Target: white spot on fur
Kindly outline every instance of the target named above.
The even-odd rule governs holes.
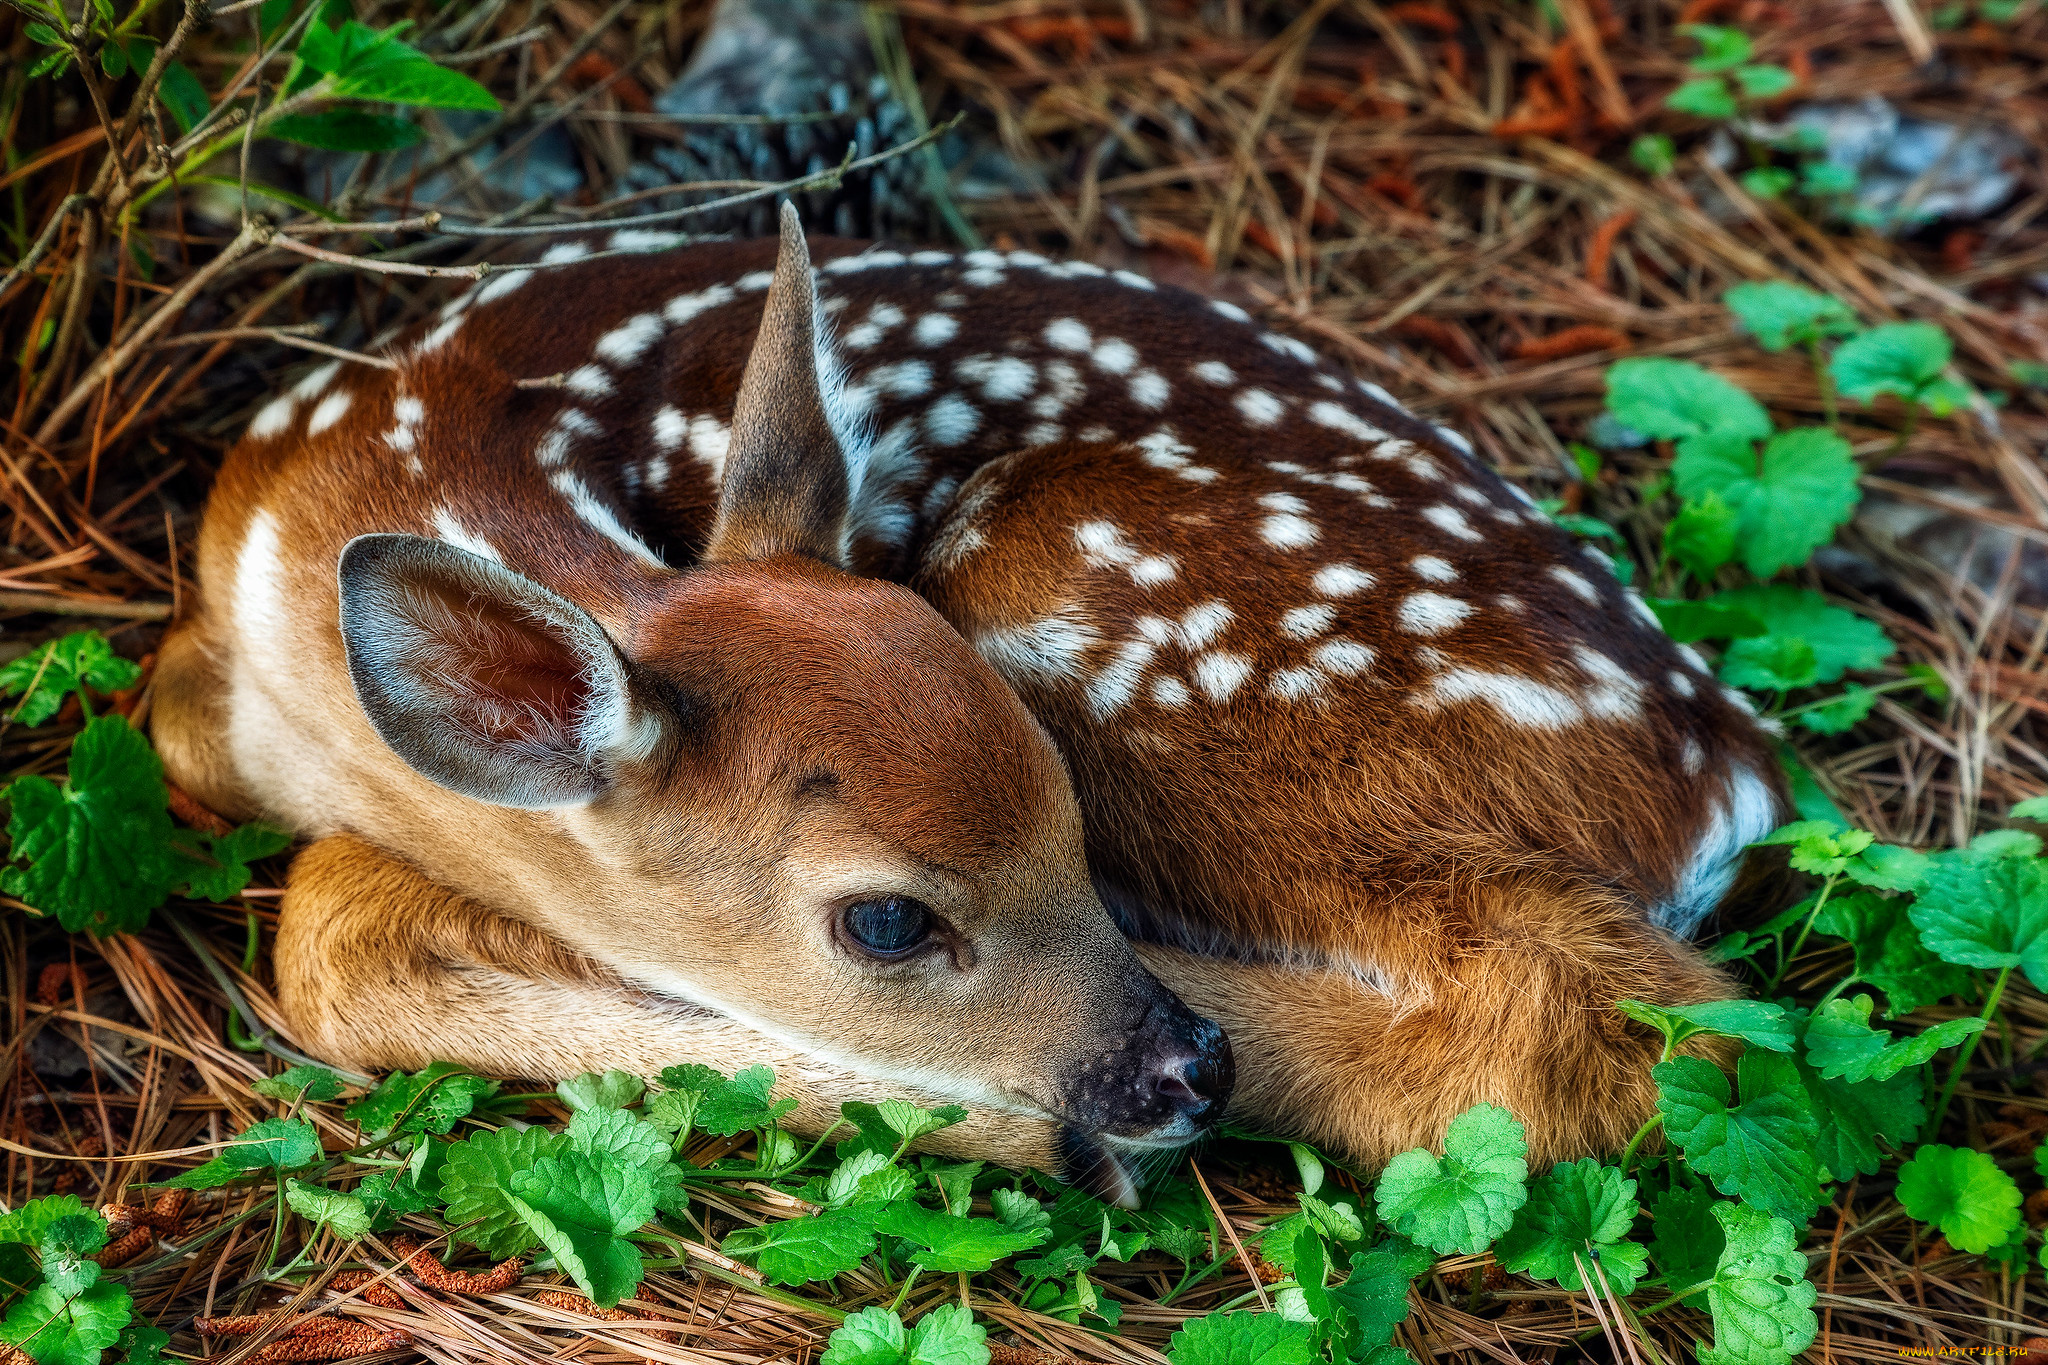
[[[1472,614],[1474,609],[1466,601],[1431,592],[1419,592],[1405,597],[1398,611],[1398,618],[1403,629],[1416,634],[1433,635],[1455,628]]]
[[[1085,692],[1092,714],[1098,721],[1106,719],[1124,706],[1135,692],[1146,668],[1156,652],[1155,644],[1141,638],[1124,642],[1088,683]]]
[[[291,391],[294,397],[308,402],[323,394],[339,372],[342,363],[337,360],[320,366],[309,372],[295,383]]]
[[[1474,528],[1462,512],[1446,504],[1440,504],[1422,510],[1422,516],[1440,529],[1460,539],[1476,542],[1484,540],[1484,535]]]
[[[628,228],[615,231],[607,240],[607,248],[611,250],[643,252],[653,252],[665,250],[681,244],[685,239],[684,234],[657,230]]]
[[[1271,676],[1267,689],[1270,695],[1289,701],[1300,701],[1316,696],[1322,689],[1326,676],[1318,669],[1310,667],[1277,670]]]
[[[865,376],[865,383],[888,395],[899,398],[916,398],[930,391],[933,381],[933,368],[929,362],[921,359],[912,359],[879,366]]]
[[[1112,278],[1126,286],[1151,292],[1157,288],[1152,280],[1128,270],[1120,269],[1112,272]]]
[[[1078,353],[1088,352],[1092,344],[1092,335],[1088,327],[1077,319],[1069,317],[1058,319],[1047,325],[1042,334],[1046,343],[1060,350]]]
[[[1600,594],[1584,576],[1569,568],[1562,566],[1552,566],[1548,572],[1550,577],[1590,604],[1599,606]]]
[[[1170,556],[1143,556],[1130,566],[1130,576],[1138,586],[1150,587],[1171,580],[1177,576],[1177,562]]]
[[[958,333],[959,325],[956,319],[943,313],[934,312],[921,316],[913,329],[912,337],[917,344],[925,346],[939,346],[950,340]]]
[[[1696,688],[1692,679],[1686,673],[1673,669],[1668,675],[1668,682],[1673,691],[1680,697],[1690,699],[1696,694]]]
[[[307,428],[308,436],[317,435],[338,423],[351,407],[352,395],[346,390],[338,390],[324,397],[309,416]]]
[[[246,437],[250,439],[267,439],[278,435],[290,426],[295,408],[295,400],[286,394],[273,399],[257,412],[246,431]]]
[[[1640,716],[1641,682],[1607,655],[1581,645],[1573,648],[1574,661],[1595,681],[1584,697],[1584,705],[1592,715],[1608,719],[1633,719]]]
[[[1519,726],[1536,729],[1561,729],[1579,722],[1584,717],[1576,702],[1564,692],[1523,676],[1488,673],[1471,669],[1454,669],[1433,678],[1428,692],[1412,698],[1417,705],[1430,706],[1478,700],[1492,706],[1503,719]]]
[[[1162,707],[1177,709],[1186,705],[1191,698],[1190,690],[1176,676],[1164,675],[1154,679],[1150,689],[1154,701]]]
[[[1166,380],[1154,370],[1147,368],[1130,377],[1128,389],[1131,399],[1140,406],[1153,411],[1161,410],[1170,398],[1171,390]]]
[[[549,247],[540,258],[541,264],[556,265],[577,261],[591,254],[589,246],[581,242],[566,242]]]
[[[1209,384],[1221,387],[1236,383],[1236,375],[1230,366],[1219,360],[1209,360],[1198,363],[1191,368],[1191,373]]]
[[[595,364],[586,364],[571,372],[565,381],[565,386],[569,391],[585,397],[598,398],[608,396],[614,392],[614,386],[609,375],[603,367]]]
[[[948,394],[936,400],[924,414],[922,424],[927,439],[936,445],[945,446],[957,445],[971,437],[980,426],[981,416],[979,409],[957,394]]]
[[[736,294],[731,285],[717,284],[697,292],[672,299],[664,307],[663,316],[671,326],[681,326],[705,311],[729,302]]]
[[[1252,673],[1252,662],[1240,656],[1226,653],[1208,653],[1196,659],[1192,672],[1195,683],[1214,703],[1221,704],[1229,699]]]
[[[1317,401],[1308,409],[1310,419],[1321,425],[1341,432],[1361,441],[1379,441],[1391,439],[1390,434],[1366,421],[1348,409],[1330,401]]]
[[[594,353],[601,359],[620,367],[632,365],[664,334],[664,324],[659,314],[643,313],[633,317],[601,336],[594,346]]]
[[[1246,421],[1256,426],[1270,426],[1277,422],[1284,412],[1284,404],[1272,394],[1261,388],[1251,388],[1243,391],[1233,400],[1234,405]]]
[[[1028,446],[1048,445],[1063,440],[1065,433],[1064,429],[1060,424],[1049,422],[1036,423],[1024,432],[1024,443]]]
[[[1328,564],[1317,571],[1312,579],[1313,587],[1322,595],[1335,598],[1346,598],[1373,586],[1376,581],[1374,575],[1347,563]]]
[[[1251,321],[1250,315],[1244,310],[1236,305],[1220,300],[1212,300],[1210,304],[1211,309],[1222,316],[1237,322],[1246,323]]]
[[[1262,344],[1280,353],[1312,366],[1318,363],[1319,358],[1314,350],[1297,339],[1276,333],[1269,332],[1263,334],[1260,339]]]
[[[725,464],[731,446],[731,430],[713,414],[699,414],[690,420],[686,435],[687,442],[692,458],[704,466],[712,486],[721,486]]]
[[[620,522],[609,506],[599,499],[573,470],[559,470],[550,476],[550,482],[568,501],[572,512],[587,525],[643,562],[660,566],[661,561],[650,548]]]
[[[688,423],[681,411],[672,405],[664,405],[655,412],[651,424],[651,436],[656,449],[665,454],[671,454],[680,448],[687,434]]]
[[[1014,684],[1078,678],[1081,658],[1100,642],[1100,634],[1075,604],[1065,604],[1050,615],[1025,625],[988,630],[974,637],[974,646],[996,671]]]
[[[1681,764],[1683,772],[1688,776],[1697,776],[1704,762],[1704,752],[1698,740],[1688,735],[1683,742],[1681,750]]]
[[[1410,567],[1418,576],[1435,583],[1445,583],[1455,581],[1459,576],[1457,571],[1449,562],[1434,556],[1421,556],[1411,561]]]
[[[1322,669],[1341,676],[1353,676],[1367,672],[1377,655],[1371,647],[1348,639],[1335,638],[1317,647],[1310,655]]]
[[[1005,402],[1021,400],[1032,392],[1038,381],[1038,371],[1033,364],[1018,357],[981,355],[965,358],[955,364],[955,375],[964,381],[978,386],[981,397],[988,401]]]
[[[1297,640],[1310,640],[1327,631],[1334,622],[1337,609],[1327,604],[1314,604],[1290,609],[1281,617],[1280,626],[1283,633]]]
[[[1129,342],[1116,338],[1108,338],[1096,344],[1091,354],[1091,360],[1095,367],[1109,374],[1120,375],[1129,373],[1136,365],[1138,358],[1137,350]]]
[[[529,270],[512,270],[496,274],[480,286],[476,292],[474,302],[479,305],[491,303],[512,293],[525,284],[536,273]]]
[[[1183,616],[1175,629],[1175,634],[1183,647],[1191,651],[1202,649],[1220,637],[1236,617],[1229,604],[1219,600],[1212,600],[1189,609]]]
[[[1029,410],[1033,416],[1052,421],[1062,416],[1068,406],[1086,395],[1086,386],[1075,367],[1066,361],[1055,360],[1046,364],[1043,371],[1047,389],[1031,402]]]

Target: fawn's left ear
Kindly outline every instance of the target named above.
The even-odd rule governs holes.
[[[715,525],[703,558],[707,563],[753,560],[786,553],[801,554],[845,568],[845,529],[850,498],[846,454],[828,416],[819,347],[815,288],[807,246],[793,204],[782,206],[780,250],[759,333],[740,386]]]

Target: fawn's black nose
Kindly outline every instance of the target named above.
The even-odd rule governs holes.
[[[1222,1028],[1213,1021],[1196,1015],[1188,1032],[1193,1046],[1185,1055],[1161,1059],[1153,1082],[1161,1099],[1194,1126],[1203,1126],[1219,1120],[1228,1102],[1234,1085],[1234,1064],[1230,1044]]]

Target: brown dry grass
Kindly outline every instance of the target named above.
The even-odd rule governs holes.
[[[1839,295],[1870,321],[1930,317],[1955,335],[1961,371],[1982,389],[2009,389],[2008,362],[2048,359],[2037,273],[2048,268],[2048,184],[2033,167],[2015,201],[1984,222],[1894,241],[1813,223],[1749,195],[1696,159],[1699,127],[1658,110],[1680,71],[1679,19],[1741,22],[1760,54],[1806,75],[1794,99],[1881,93],[1911,110],[2002,122],[2043,146],[2048,17],[2036,3],[2014,24],[1936,32],[1904,6],[1752,0],[1458,0],[1074,4],[1027,0],[972,6],[901,0],[905,40],[934,115],[962,110],[1013,155],[1049,170],[1045,193],[962,206],[989,239],[1141,269],[1245,304],[1475,438],[1486,458],[1539,493],[1617,522],[1650,561],[1658,519],[1643,489],[1662,466],[1655,449],[1612,456],[1599,481],[1582,481],[1566,450],[1600,406],[1602,368],[1619,354],[1680,356],[1712,364],[1790,420],[1816,417],[1821,399],[1803,359],[1764,354],[1732,330],[1718,297],[1739,280],[1787,277]],[[321,264],[246,240],[172,196],[130,234],[156,262],[148,278],[97,211],[64,218],[39,263],[0,293],[0,345],[20,364],[0,410],[0,607],[13,648],[87,621],[138,657],[184,600],[198,508],[211,471],[256,402],[301,353],[280,341],[288,325],[315,318],[323,335],[366,337],[423,314],[433,281]],[[202,1159],[206,1145],[276,1109],[245,1089],[275,1064],[223,1041],[224,997],[184,943],[162,928],[121,940],[66,939],[10,902],[3,952],[8,1007],[0,1115],[7,1203],[64,1188],[101,1202]],[[2021,601],[2016,566],[1989,589],[1851,530],[1846,543],[1884,571],[1875,589],[1815,574],[1810,581],[1856,599],[1953,690],[1947,706],[1890,699],[1850,738],[1802,741],[1803,755],[1852,817],[1891,840],[1931,845],[1962,840],[2048,780],[2047,614]],[[539,1301],[540,1279],[482,1299],[405,1287],[400,1309],[348,1300],[349,1317],[398,1328],[436,1365],[487,1359],[811,1360],[830,1326],[825,1316],[700,1263],[655,1273],[648,1319],[682,1331],[674,1344]],[[2041,1284],[1911,1237],[1884,1177],[1849,1185],[1809,1241],[1825,1328],[1812,1360],[1893,1360],[1902,1349],[2014,1345],[2042,1330]],[[1419,1285],[1404,1340],[1420,1362],[1689,1358],[1704,1317],[1687,1306],[1650,1316],[1503,1274],[1484,1256],[1445,1259]],[[706,15],[698,0],[485,8],[456,46],[472,52],[523,35],[464,68],[506,95],[584,96],[586,114],[630,113],[680,67]],[[1998,416],[1923,422],[1872,482],[1901,496],[2048,542],[2048,397],[2022,390]],[[21,250],[74,194],[108,194],[146,161],[152,125],[115,130],[123,167],[108,171],[102,115],[75,80],[62,100],[22,81],[28,41],[5,17],[6,205]],[[247,1281],[271,1229],[267,1194],[198,1197],[178,1231],[138,1259],[127,1283],[184,1355],[204,1350],[188,1321],[280,1301]],[[1091,1361],[1153,1362],[1176,1321],[1252,1291],[1241,1265],[1161,1308],[1171,1278],[1156,1257],[1105,1279],[1126,1308],[1124,1336],[1107,1338],[1015,1308],[1005,1275],[930,1284],[918,1298],[962,1294],[1024,1344]],[[2031,1149],[2048,1123],[2041,1080],[2048,1002],[2016,979],[2007,1006],[2018,1064],[1969,1073],[1948,1135],[2010,1157]],[[271,1028],[281,1024],[261,976],[239,973],[246,913],[268,934],[279,892],[272,878],[233,907],[183,910]],[[1244,1236],[1292,1203],[1273,1173],[1224,1153],[1206,1167],[1223,1209]],[[569,122],[586,169],[601,184],[669,130],[599,117]],[[71,716],[50,728],[0,732],[10,772],[60,767]],[[1680,136],[1680,173],[1650,180],[1627,163],[1628,138],[1651,127]],[[203,25],[188,50],[211,90],[226,85],[244,59]],[[54,1035],[85,1047],[92,1064],[67,1091],[36,1073]],[[482,257],[482,247],[424,237],[401,254],[450,266]],[[359,259],[391,243],[342,234],[316,240]],[[766,1199],[713,1210],[728,1225],[773,1215]],[[1828,979],[1842,965],[1817,948],[1792,981]],[[334,1148],[354,1140],[335,1108],[314,1108]],[[848,1278],[837,1302],[855,1308],[884,1290]],[[398,185],[355,206],[417,209]],[[1850,420],[1858,446],[1883,447],[1891,432]],[[93,79],[114,123],[125,86]],[[1702,201],[1708,181],[1736,212],[1716,217]],[[345,1249],[322,1243],[310,1259],[337,1269]],[[392,1264],[388,1245],[360,1248],[372,1270]],[[231,1360],[259,1348],[261,1337],[220,1344]],[[414,6],[360,5],[388,21]],[[513,209],[468,193],[463,208]]]

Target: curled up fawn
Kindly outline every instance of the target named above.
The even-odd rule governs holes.
[[[848,1099],[894,1094],[971,1109],[936,1147],[1062,1173],[1124,1198],[1144,1153],[1185,1143],[1224,1115],[1367,1164],[1439,1139],[1450,1116],[1487,1100],[1523,1119],[1536,1161],[1619,1147],[1652,1109],[1657,1038],[1611,1008],[1627,996],[1674,1004],[1728,994],[1686,936],[1730,893],[1743,847],[1776,824],[1781,786],[1761,727],[1607,570],[1449,435],[1225,303],[1029,252],[905,253],[803,237],[786,209],[781,239],[661,247],[635,231],[556,244],[538,269],[497,272],[388,351],[395,369],[325,365],[260,410],[218,477],[200,543],[201,605],[163,646],[154,727],[172,779],[221,814],[276,820],[311,840],[294,865],[275,957],[281,1001],[310,1051],[365,1070],[448,1060],[511,1076],[769,1061],[814,1132]]]

